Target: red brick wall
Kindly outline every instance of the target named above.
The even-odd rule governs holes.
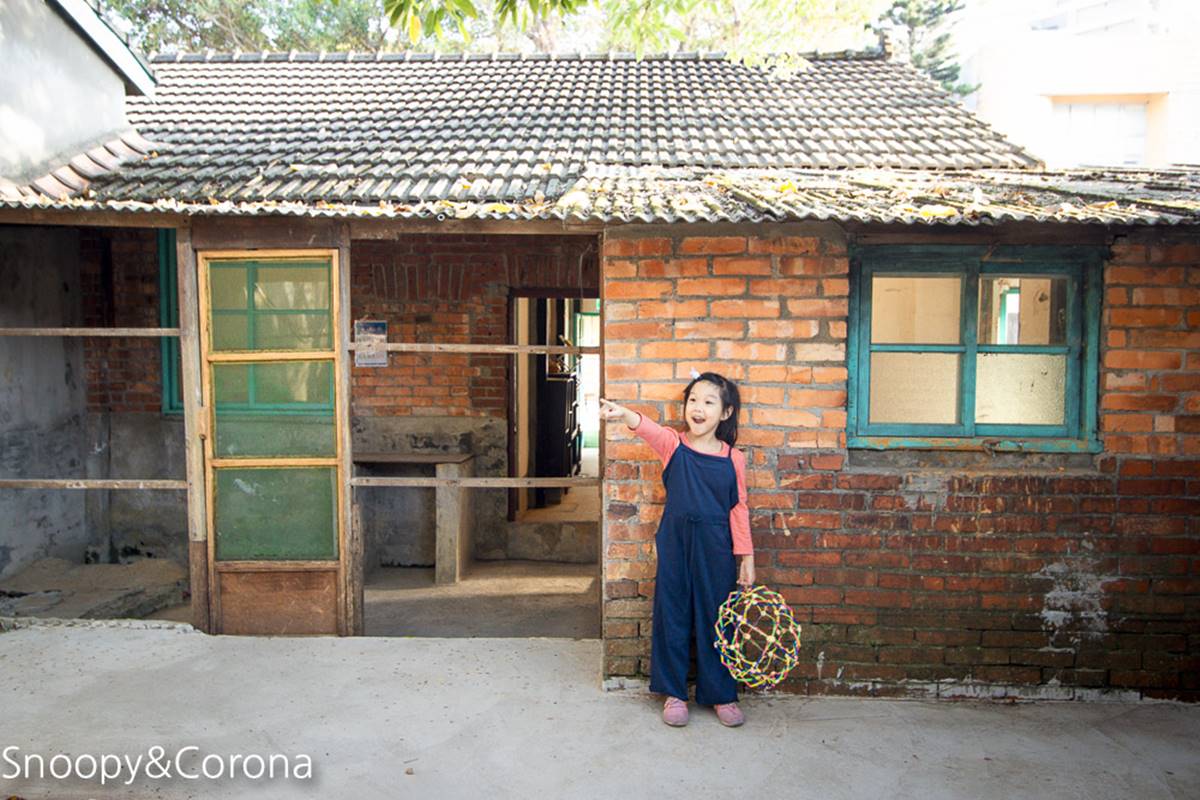
[[[1114,247],[1112,262],[1106,267],[1103,321],[1107,348],[1102,369],[1104,395],[1100,407],[1107,451],[1116,453],[1200,456],[1200,253],[1200,244],[1166,246],[1146,244],[1124,244]]]
[[[1041,694],[1072,696],[1076,688],[1125,689],[1156,696],[1200,698],[1200,463],[1199,459],[1200,357],[1196,351],[1200,265],[1196,247],[1119,246],[1108,269],[1102,357],[1102,432],[1107,452],[1092,458],[1009,460],[1002,468],[970,455],[965,465],[931,454],[907,454],[885,461],[845,450],[845,423],[848,266],[843,236],[828,227],[822,235],[773,238],[665,235],[633,239],[608,238],[604,253],[606,395],[659,419],[678,420],[679,396],[690,370],[711,368],[740,381],[744,403],[740,444],[748,455],[751,510],[759,580],[784,593],[804,625],[803,660],[784,688],[807,693],[968,694],[983,685],[1041,684]],[[607,454],[604,622],[606,676],[647,676],[654,565],[653,539],[663,500],[659,468],[650,451],[619,426],[610,426]]]
[[[148,229],[112,229],[82,228],[81,233],[81,280],[83,299],[83,325],[87,327],[159,327],[159,269],[156,231]],[[162,392],[160,340],[146,337],[112,338],[93,337],[83,339],[88,391],[87,401],[89,411],[135,412],[161,412]]]
[[[566,288],[595,296],[597,289],[597,244],[595,238],[563,236],[412,236],[391,240],[361,240],[352,242],[352,318],[387,319],[389,341],[509,344],[508,303],[510,290]],[[501,355],[415,354],[392,353],[387,368],[356,368],[352,370],[353,413],[365,416],[445,415],[506,417],[508,357]]]

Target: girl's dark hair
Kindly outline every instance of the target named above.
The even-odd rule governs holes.
[[[738,417],[740,413],[740,395],[737,385],[732,381],[716,373],[710,372],[704,372],[690,382],[683,393],[683,398],[685,406],[695,384],[702,381],[710,383],[718,388],[722,406],[722,414],[726,408],[732,408],[732,412],[728,418],[719,422],[715,434],[716,438],[728,444],[731,448],[736,445],[738,430]]]

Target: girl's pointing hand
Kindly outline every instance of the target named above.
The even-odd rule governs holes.
[[[601,415],[602,419],[609,421],[620,420],[624,421],[628,427],[632,428],[636,427],[639,421],[639,415],[636,413],[620,405],[607,400],[601,397],[599,400]]]

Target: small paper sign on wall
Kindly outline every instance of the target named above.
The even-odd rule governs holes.
[[[355,367],[386,367],[388,363],[388,354],[386,349],[388,322],[380,320],[356,320],[354,324],[354,340],[356,345],[354,363]]]

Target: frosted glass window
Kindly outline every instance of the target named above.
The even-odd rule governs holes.
[[[301,309],[320,310],[328,309],[330,304],[330,270],[328,265],[308,266],[271,266],[259,263],[257,270],[257,280],[255,288],[255,307],[260,310],[279,309]]]
[[[981,424],[1047,425],[1061,425],[1064,421],[1066,370],[1066,359],[1063,355],[994,353],[977,356],[975,421]]]
[[[247,288],[247,272],[245,268],[228,267],[212,268],[209,273],[209,280],[211,288],[211,305],[214,310],[245,310],[247,306],[248,295]]]
[[[981,344],[1061,345],[1066,343],[1067,315],[1067,279],[1063,277],[1023,277],[990,276],[980,279],[978,330],[979,340]]]
[[[211,308],[212,348],[217,351],[244,350],[329,350],[333,340],[331,308],[331,266],[329,262],[282,262],[247,260],[212,262],[209,274],[209,295]]]
[[[958,422],[959,397],[958,392],[960,355],[951,353],[878,352],[871,354],[869,419],[871,423],[953,424]]]
[[[960,276],[934,275],[915,277],[874,276],[872,281],[871,338],[872,343],[905,344],[956,344],[960,342],[960,314],[962,285]]]
[[[336,487],[336,472],[333,468],[223,469],[215,470],[215,508],[216,554],[217,560],[331,560],[337,558]]]
[[[333,363],[326,361],[298,361],[252,364],[216,364],[212,370],[216,408],[215,453],[223,457],[291,456],[332,456],[336,453],[333,394]]]
[[[332,325],[331,318],[326,312],[306,313],[278,313],[258,312],[255,317],[255,337],[256,349],[273,350],[325,350],[331,348],[332,336]]]

